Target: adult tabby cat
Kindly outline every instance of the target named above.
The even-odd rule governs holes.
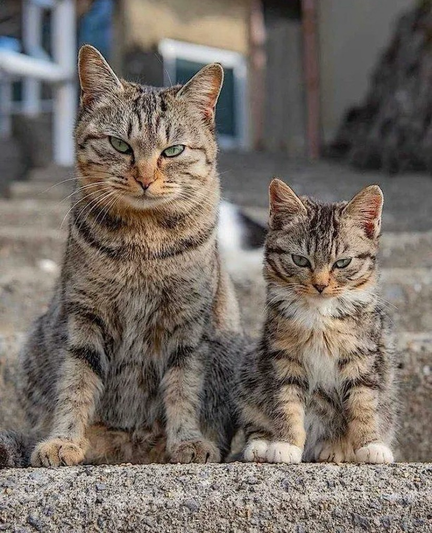
[[[48,312],[37,320],[22,355],[25,406],[31,425],[35,427],[38,441],[29,458],[33,466],[73,465],[83,462],[148,462],[153,461],[192,462],[221,461],[228,451],[233,429],[231,396],[235,363],[244,346],[236,298],[217,251],[216,227],[220,185],[217,172],[214,110],[223,80],[223,71],[218,63],[206,66],[185,85],[161,90],[119,80],[99,52],[91,46],[84,46],[79,53],[79,71],[82,93],[75,134],[77,185],[70,214],[69,233],[61,276]],[[3,465],[26,465],[30,453],[20,437],[11,433],[2,435],[0,454]]]
[[[363,190],[348,203],[322,204],[305,197],[300,198],[280,180],[274,180],[270,187],[270,230],[266,240],[264,273],[267,284],[267,315],[260,343],[256,351],[246,358],[241,370],[241,416],[246,438],[244,459],[248,461],[284,462],[317,461],[386,463],[394,461],[390,447],[394,435],[395,415],[394,364],[387,319],[378,297],[376,264],[383,197],[379,187],[371,186]]]

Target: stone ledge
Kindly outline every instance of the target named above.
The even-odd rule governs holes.
[[[48,469],[5,470],[0,473],[0,530],[10,531],[77,532],[109,531],[124,532],[233,532],[327,532],[376,531],[407,532],[432,531],[432,464],[400,464],[388,466],[346,465],[250,465],[234,463],[222,465],[183,465],[113,466]]]

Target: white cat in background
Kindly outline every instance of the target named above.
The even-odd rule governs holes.
[[[219,215],[218,235],[220,251],[228,271],[234,279],[242,279],[253,278],[261,273],[263,261],[263,242],[266,229],[250,219],[249,219],[254,228],[251,229],[244,221],[249,218],[242,213],[238,206],[224,200],[221,200]],[[261,246],[255,243],[251,244],[251,231],[259,232],[258,239],[252,239],[262,241]]]

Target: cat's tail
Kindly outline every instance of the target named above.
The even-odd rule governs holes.
[[[245,213],[237,206],[226,201],[222,201],[220,205],[218,233],[218,239],[221,253],[228,271],[233,278],[241,280],[261,272],[263,261],[263,248],[267,230],[266,226],[253,219]]]
[[[13,431],[0,431],[0,468],[11,468],[26,467],[30,466],[30,456],[36,444],[36,436],[34,435],[21,433]]]

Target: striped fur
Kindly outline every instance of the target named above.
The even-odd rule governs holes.
[[[321,461],[391,462],[393,458],[390,447],[394,436],[395,410],[394,361],[387,317],[378,297],[376,256],[378,248],[382,202],[382,192],[375,186],[364,189],[350,203],[322,204],[307,198],[300,198],[280,180],[274,180],[270,187],[270,228],[266,243],[264,273],[267,284],[267,317],[258,349],[246,357],[241,370],[240,412],[246,439],[243,458],[250,460],[278,462]],[[351,258],[351,262],[343,268],[337,268],[336,261]],[[307,258],[307,266],[298,266],[296,256]]]
[[[244,347],[237,302],[229,279],[219,258],[216,229],[220,185],[216,167],[217,149],[214,132],[214,110],[224,74],[218,64],[207,66],[186,85],[161,90],[120,81],[97,51],[88,45],[81,49],[79,65],[82,94],[75,135],[77,183],[70,214],[69,235],[61,276],[48,312],[37,320],[22,353],[23,395],[30,422],[42,437],[30,459],[33,466],[128,461],[141,463],[155,461],[190,462],[220,461],[227,454],[234,426],[232,400],[234,365]],[[132,149],[127,153],[118,152],[108,137],[122,138]],[[162,152],[169,146],[185,144],[184,152],[176,157],[165,157]]]

